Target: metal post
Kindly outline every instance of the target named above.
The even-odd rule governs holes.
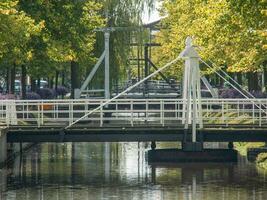
[[[255,124],[255,107],[254,106],[255,104],[253,102],[252,107],[252,114],[253,124]]]
[[[200,81],[201,77],[200,74],[199,63],[197,59],[196,66],[197,66],[196,71],[197,69],[196,73],[197,79],[196,78],[197,83],[196,87],[197,93],[198,102],[197,102],[198,120],[199,128],[202,129],[203,127],[203,123],[202,110],[202,106],[201,91],[201,85]]]
[[[44,109],[43,106],[44,108],[43,101],[44,100],[41,100],[41,125],[44,125]],[[24,116],[24,113],[23,114]]]
[[[163,104],[163,100],[160,100],[160,122],[162,126],[164,126],[164,122],[163,124],[164,121],[163,116],[163,108],[164,110]]]
[[[141,79],[141,75],[140,68],[141,68],[140,63],[140,49],[138,44],[137,49],[137,60],[138,74],[138,81],[142,80]]]
[[[193,77],[192,82],[193,96],[192,94],[193,100],[193,108],[192,125],[192,142],[196,142],[196,131],[197,115],[197,106],[196,97],[197,99],[196,94],[196,79],[197,77],[196,70],[197,72],[196,68],[193,68],[192,71],[192,75]]]
[[[185,129],[188,129],[188,125],[191,124],[191,119],[192,121],[191,116],[192,111],[191,100],[191,84],[190,84],[193,78],[192,75],[193,75],[191,66],[190,65],[190,64],[188,66],[188,73],[187,84],[187,88],[186,99],[184,99],[184,103],[186,103],[185,106],[186,106],[185,113]],[[186,63],[191,63],[189,61],[189,60],[187,60]]]
[[[133,128],[134,123],[133,125],[133,103],[132,99],[130,103],[131,117],[131,125]]]
[[[103,125],[103,119],[104,115],[103,111],[103,107],[101,107],[100,110],[100,127],[104,126]],[[100,103],[101,106],[102,102],[102,100]]]
[[[110,78],[109,61],[109,46],[110,32],[108,31],[104,33],[105,39],[105,99],[110,99]]]
[[[224,116],[224,101],[222,101],[222,106],[221,104],[222,112],[222,123],[226,122],[225,121]]]
[[[149,57],[148,53],[149,55],[148,49],[148,45],[145,45],[144,51],[145,67],[144,71],[145,75],[146,78],[149,74],[149,63],[148,58],[149,60],[148,55]],[[148,92],[148,81],[147,79],[144,83],[145,93],[146,95]]]
[[[41,104],[37,103],[37,113],[38,111],[37,116],[37,124],[39,128],[41,123],[40,120],[41,122],[40,109],[40,105]]]
[[[184,69],[183,84],[183,92],[182,96],[183,102],[182,110],[183,108],[182,113],[182,121],[183,125],[185,123],[186,113],[186,107],[187,103],[186,105],[187,94],[187,90],[185,90],[185,87],[189,87],[187,86],[188,84],[188,72],[189,68],[188,70],[185,64]]]
[[[262,121],[261,123],[262,119],[262,113],[261,109],[258,110],[259,114],[259,125],[261,128],[262,125]],[[262,103],[260,103],[259,105],[261,108],[262,104]]]

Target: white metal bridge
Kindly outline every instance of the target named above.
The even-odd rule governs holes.
[[[197,145],[197,141],[267,141],[267,99],[256,99],[249,92],[245,92],[239,89],[231,83],[229,83],[232,87],[240,92],[244,99],[220,99],[215,95],[207,81],[200,73],[199,64],[200,61],[209,67],[207,63],[200,58],[192,43],[192,39],[189,36],[186,40],[186,46],[179,56],[143,79],[132,85],[112,98],[102,99],[48,100],[10,100],[0,101],[0,121],[2,125],[7,126],[17,134],[10,136],[12,141],[33,141],[31,137],[35,137],[35,141],[80,141],[86,140],[91,141],[169,141],[188,140],[187,136],[189,133],[191,142]],[[185,60],[182,97],[181,99],[122,99],[123,96],[158,73],[174,64],[181,59]],[[213,98],[201,98],[201,81],[205,84],[212,94]],[[23,129],[34,132],[22,137]],[[46,127],[47,133],[43,133],[43,137],[37,132]],[[57,129],[57,135],[51,135],[53,129]],[[91,78],[90,74],[84,85],[87,85]],[[213,71],[226,81],[227,81],[223,76],[215,71]],[[110,97],[108,89],[105,96]],[[85,132],[89,134],[82,134]]]
[[[187,100],[181,99],[117,99],[111,102],[106,107],[102,107],[96,110],[91,114],[83,118],[86,114],[102,105],[107,101],[98,99],[94,100],[80,99],[82,100],[5,100],[0,102],[0,121],[2,125],[10,127],[28,127],[49,127],[53,126],[58,127],[64,127],[70,125],[77,120],[80,120],[74,126],[78,126],[90,128],[109,126],[134,127],[163,127],[167,126],[178,127],[182,127],[186,119],[184,113],[183,107],[187,102]],[[249,125],[261,127],[267,125],[267,99],[201,99],[202,111],[203,128],[213,125],[223,125],[230,128],[233,125]],[[197,121],[201,119],[196,118]]]

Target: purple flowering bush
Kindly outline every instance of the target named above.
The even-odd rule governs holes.
[[[201,97],[210,98],[212,98],[212,96],[210,92],[208,91],[201,91]]]
[[[56,95],[59,96],[64,96],[69,92],[67,88],[64,86],[58,86],[56,90]]]
[[[0,94],[0,100],[7,100],[12,99],[16,99],[15,95],[13,94],[4,94],[6,95]]]
[[[219,98],[233,98],[231,99],[238,98],[246,98],[236,90],[234,89],[222,89],[220,90],[219,91]],[[266,93],[264,93],[260,91],[250,91],[251,94],[256,98],[267,98],[267,97]],[[245,94],[249,97],[251,96],[245,93],[247,92],[242,92]]]
[[[250,93],[256,98],[267,98],[267,97],[266,93],[264,93],[260,91],[251,91]]]
[[[219,91],[219,98],[232,98],[230,99],[240,98],[244,99],[245,97],[238,92],[237,90],[233,89],[222,89],[220,90]],[[256,98],[267,98],[267,94],[260,91],[250,91],[250,95],[251,94]],[[248,109],[252,109],[253,107],[253,103],[249,101],[247,104],[241,105],[240,106],[241,110],[243,108]],[[252,97],[245,92],[243,92],[245,95],[252,99]],[[255,109],[259,109],[259,105],[258,107],[255,103],[254,107]],[[265,107],[262,107],[262,109],[265,109]]]
[[[244,98],[237,90],[233,89],[221,89],[223,90],[219,90],[219,98],[232,98],[230,99],[237,98]]]
[[[31,100],[36,100],[41,99],[41,96],[38,94],[34,92],[29,92],[27,93],[26,94],[26,99]]]
[[[48,88],[39,88],[41,89],[37,89],[37,94],[39,94],[42,100],[43,99],[54,99],[56,97],[56,93],[55,90]]]

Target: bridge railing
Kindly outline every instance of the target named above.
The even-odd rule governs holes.
[[[166,124],[178,124],[181,119],[182,113],[181,107],[183,102],[182,100],[168,100],[170,99],[163,100],[155,99],[157,100],[145,99],[119,99],[112,102],[107,106],[98,110],[78,123],[79,126],[85,126],[89,127],[102,126],[106,124],[113,126],[138,126],[151,124],[164,126]],[[43,126],[62,126],[70,124],[105,102],[105,100],[96,99],[92,100],[80,99],[82,100],[33,100],[29,101],[17,100],[13,104],[9,101],[2,101],[0,105],[0,122],[7,125],[34,126],[40,127]],[[11,103],[15,108],[12,109],[16,111],[15,118],[17,119],[12,119],[7,113],[11,112],[10,107]],[[14,124],[10,123],[13,121],[18,121]]]
[[[223,124],[229,126],[232,124],[248,124],[260,126],[267,124],[267,99],[202,99],[203,121],[204,125],[207,124]]]
[[[92,114],[80,121],[74,126],[87,127],[92,127],[113,126],[122,127],[127,126],[140,127],[144,126],[148,127],[159,126],[183,126],[183,105],[186,100],[180,99],[116,99],[107,106],[96,111]],[[48,126],[52,126],[63,127],[70,124],[105,102],[105,100],[95,99],[83,99],[79,100],[22,100],[10,101],[8,100],[0,101],[0,124],[10,126],[33,126],[37,127]],[[253,100],[243,99],[202,99],[202,114],[204,127],[209,125],[218,124],[229,126],[233,124],[250,124],[259,126],[267,125],[267,99],[257,99]]]

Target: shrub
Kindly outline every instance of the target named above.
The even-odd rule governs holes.
[[[208,91],[201,91],[201,97],[210,98],[212,98],[212,96],[210,92]]]
[[[256,161],[257,165],[262,168],[267,169],[267,153],[261,153],[257,156]]]
[[[38,94],[34,92],[29,92],[27,93],[26,94],[26,99],[30,100],[34,100],[41,99],[41,96]]]
[[[37,94],[39,94],[42,100],[43,99],[54,99],[56,97],[56,93],[55,90],[48,88],[39,88],[41,89],[37,89]]]
[[[219,98],[244,98],[237,90],[233,89],[221,89],[223,90],[219,90]]]
[[[264,93],[260,91],[251,91],[250,93],[256,98],[266,98],[267,97],[266,93]]]
[[[5,94],[7,95],[0,94],[0,100],[7,100],[12,99],[16,99],[15,95],[13,94]]]
[[[220,90],[219,91],[219,97],[222,98],[246,98],[236,90],[234,89],[222,89]],[[250,91],[251,94],[256,98],[267,98],[267,97],[266,93],[260,92],[262,91]],[[248,95],[246,96],[250,97],[250,95]],[[246,92],[243,93],[246,94]]]
[[[62,95],[62,96],[66,95],[69,91],[68,90],[65,86],[58,86],[56,90],[56,95],[58,96]]]

